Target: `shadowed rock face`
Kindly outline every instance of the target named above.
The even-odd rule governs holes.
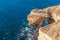
[[[50,7],[43,9],[38,10],[36,9],[31,11],[31,13],[29,14],[27,19],[29,23],[29,25],[35,26],[39,26],[40,28],[39,29],[39,33],[38,40],[60,40],[60,5],[56,6]],[[45,19],[48,19],[50,24],[44,27],[40,26],[44,23]]]

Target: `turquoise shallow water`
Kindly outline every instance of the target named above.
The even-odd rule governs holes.
[[[29,28],[27,24],[28,24],[27,19],[26,19],[28,14],[29,14],[31,10],[37,8],[37,9],[41,9],[49,6],[59,5],[60,4],[60,0],[0,0],[0,40],[29,40],[28,37],[29,31],[33,30],[31,29],[33,28]],[[26,36],[22,37],[25,33]],[[46,24],[47,24],[47,23],[46,22]],[[28,30],[28,31],[27,32],[27,30]]]

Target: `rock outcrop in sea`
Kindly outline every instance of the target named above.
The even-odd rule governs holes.
[[[31,12],[27,17],[28,22],[30,26],[36,26],[38,30],[38,38],[37,36],[38,40],[60,40],[60,5],[57,6],[53,6],[42,9],[35,9],[31,11]],[[44,26],[46,19],[48,24],[46,26],[45,24]]]

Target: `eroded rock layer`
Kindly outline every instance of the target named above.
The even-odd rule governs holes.
[[[29,14],[27,19],[29,24],[29,25],[34,26],[40,27],[39,28],[39,33],[38,40],[60,40],[60,5],[56,6],[48,7],[47,8],[41,9],[36,9],[32,10],[30,14]],[[42,26],[47,18],[49,25],[47,25],[43,27]]]

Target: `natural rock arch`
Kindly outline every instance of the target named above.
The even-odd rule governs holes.
[[[29,25],[35,26],[39,27],[39,33],[38,40],[60,40],[60,5],[56,6],[50,7],[43,9],[38,9],[40,10],[36,9],[32,10],[30,14],[29,13],[27,20],[28,18]],[[45,19],[48,19],[49,21],[49,25],[47,25],[44,27],[40,26],[44,23]]]

